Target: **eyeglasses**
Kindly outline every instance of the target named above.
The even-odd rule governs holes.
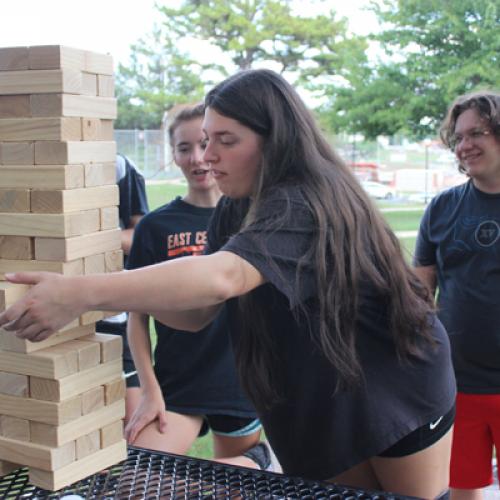
[[[474,129],[466,133],[454,135],[450,137],[449,144],[451,150],[455,151],[458,146],[466,139],[474,144],[480,142],[484,137],[492,134],[492,131],[488,129]]]

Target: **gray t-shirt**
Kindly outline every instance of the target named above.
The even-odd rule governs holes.
[[[414,261],[416,266],[436,265],[437,271],[439,316],[450,337],[453,359],[459,391],[470,393],[500,393],[500,194],[487,194],[478,189],[469,181],[461,185],[450,189],[435,197],[429,205],[421,222]]]

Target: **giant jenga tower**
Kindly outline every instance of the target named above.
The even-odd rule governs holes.
[[[72,275],[114,271],[121,268],[122,258],[117,206],[119,202],[115,173],[116,146],[113,140],[113,119],[117,116],[111,56],[60,46],[0,48],[0,280],[4,280],[4,272],[42,270]],[[29,467],[31,482],[39,487],[56,490],[126,458],[126,448],[122,427],[125,388],[122,376],[121,337],[95,333],[95,321],[103,317],[101,312],[86,314],[49,338],[38,343],[32,343],[0,329],[0,475],[23,465]],[[0,281],[0,311],[25,293],[28,287]]]

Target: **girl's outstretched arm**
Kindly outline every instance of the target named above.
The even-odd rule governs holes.
[[[196,312],[201,321],[206,321],[215,315],[218,308],[214,307],[230,298],[242,295],[264,283],[264,278],[257,269],[243,259],[230,252],[220,251],[211,255],[181,258],[129,271],[115,273],[70,277],[49,273],[18,273],[6,276],[9,281],[34,285],[24,297],[0,314],[0,327],[12,331],[16,331],[18,336],[34,341],[43,340],[86,311],[97,310],[121,310],[138,312],[159,316],[159,320],[171,324],[184,321],[187,316],[185,311],[189,311],[190,316]],[[189,329],[196,330],[193,324]]]

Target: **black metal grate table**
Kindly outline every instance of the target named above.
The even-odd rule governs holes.
[[[72,495],[77,495],[72,499],[127,499],[131,500],[148,499],[204,500],[221,499],[246,499],[279,500],[290,499],[313,500],[394,500],[408,498],[387,493],[367,492],[339,486],[293,478],[278,474],[230,466],[209,461],[170,454],[165,454],[139,448],[130,447],[127,459],[123,462],[57,492],[46,491],[29,484],[27,469],[20,469],[0,479],[0,499],[57,499]]]

